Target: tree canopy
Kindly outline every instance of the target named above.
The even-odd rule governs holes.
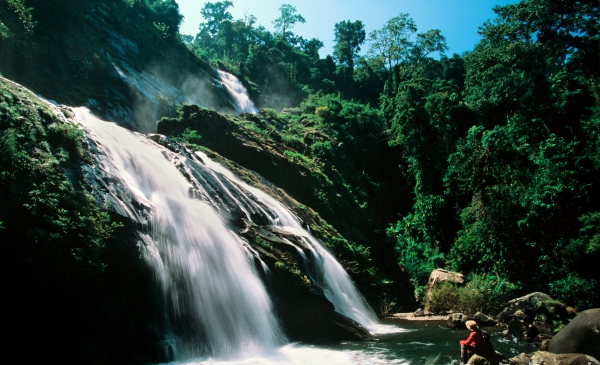
[[[359,20],[353,22],[349,21],[343,21],[336,23],[334,29],[335,41],[336,43],[334,47],[334,56],[338,63],[347,66],[351,69],[354,69],[354,63],[358,56],[358,52],[361,50],[360,46],[364,43],[366,34],[365,32],[363,23]]]
[[[284,38],[288,36],[288,31],[294,27],[296,23],[305,23],[306,21],[301,15],[297,13],[297,8],[289,4],[283,4],[279,9],[281,16],[273,21],[273,24],[276,30],[278,30]]]

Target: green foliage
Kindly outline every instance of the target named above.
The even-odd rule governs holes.
[[[404,265],[412,280],[415,287],[421,286],[426,284],[430,274],[434,270],[440,267],[443,262],[444,255],[439,250],[438,243],[433,236],[426,223],[431,216],[419,215],[414,215],[409,213],[403,220],[388,228],[387,233],[394,243],[397,256],[398,263]]]
[[[4,211],[2,219],[5,228],[0,234],[4,242],[20,242],[24,251],[16,247],[8,248],[14,256],[10,259],[17,265],[26,265],[19,270],[39,265],[43,270],[40,277],[33,276],[34,281],[50,282],[63,279],[63,285],[88,280],[97,280],[104,269],[101,257],[106,245],[106,241],[117,226],[109,221],[108,214],[98,207],[95,199],[87,193],[70,168],[85,156],[81,141],[82,133],[76,126],[62,121],[46,106],[32,101],[32,97],[2,82],[0,98],[0,165],[2,169],[0,176],[0,200],[4,200],[11,208],[10,216]]]
[[[183,133],[178,136],[174,136],[173,139],[180,143],[182,143],[189,147],[198,150],[202,149],[200,145],[202,140],[202,136],[195,130],[189,129],[191,128],[186,128]]]
[[[410,38],[417,30],[416,24],[408,14],[402,13],[388,21],[381,30],[375,30],[369,34],[371,45],[369,52],[372,56],[379,58],[384,65],[386,62],[390,70],[402,60],[408,56],[411,45]]]
[[[597,280],[589,278],[582,278],[576,273],[569,273],[568,276],[554,281],[549,284],[549,292],[551,296],[561,301],[574,306],[579,310],[598,307],[600,302],[599,287]]]
[[[296,23],[306,23],[305,19],[299,14],[297,14],[297,8],[289,4],[283,4],[279,9],[281,16],[273,21],[273,24],[276,30],[278,30],[285,39],[288,35],[288,30],[293,28]]]
[[[424,302],[425,310],[435,313],[440,313],[456,309],[456,305],[459,297],[456,285],[450,282],[444,282],[433,287],[425,298]]]
[[[521,288],[521,285],[510,282],[503,278],[490,274],[485,274],[481,275],[471,274],[468,278],[468,280],[464,287],[459,288],[459,296],[457,306],[462,312],[473,314],[479,311],[491,315],[499,313],[504,307],[506,302],[514,298],[518,293]]]
[[[12,11],[16,14],[24,29],[28,32],[32,32],[37,22],[33,20],[32,10],[35,10],[32,8],[27,6],[25,0],[3,0],[11,11]],[[10,34],[8,28],[0,22],[5,29],[6,33]]]
[[[572,240],[570,247],[572,249],[581,249],[585,254],[596,255],[600,254],[600,212],[595,212],[591,213],[585,214],[578,219],[581,224],[581,228],[579,229],[578,236]]]
[[[206,23],[200,23],[200,29],[201,31],[205,29],[213,36],[219,31],[220,24],[224,21],[233,19],[231,13],[226,10],[230,7],[233,7],[233,2],[226,0],[227,1],[213,3],[209,2],[206,3],[200,12],[200,13],[206,21]]]
[[[424,299],[424,304],[426,309],[435,313],[453,310],[469,314],[474,314],[480,312],[493,315],[499,313],[503,308],[507,301],[514,298],[520,287],[503,279],[493,275],[479,275],[471,274],[463,287],[450,282],[446,282],[436,285]]]
[[[439,62],[425,57],[428,52],[445,50],[443,37],[435,30],[416,35],[414,43],[410,37],[417,31],[407,16],[397,18],[397,33],[404,31],[402,47],[397,45],[394,59],[382,47],[394,32],[385,29],[372,33],[372,54],[386,63],[392,72],[381,97],[382,112],[390,122],[390,144],[401,148],[403,161],[400,165],[414,188],[414,206],[393,231],[400,261],[408,261],[413,281],[422,283],[433,256],[444,254],[446,264],[458,271],[499,276],[525,285],[524,290],[550,290],[563,298],[575,282],[587,289],[576,294],[589,306],[597,300],[591,288],[595,287],[597,274],[584,263],[598,261],[597,219],[599,150],[598,93],[599,68],[591,66],[591,55],[598,53],[598,23],[591,21],[600,14],[600,5],[589,1],[563,4],[545,0],[527,0],[516,4],[495,8],[498,18],[481,29],[482,39],[473,52],[462,57],[441,58]],[[482,299],[478,289],[463,293],[473,303]],[[406,257],[411,246],[420,253],[414,261]]]
[[[364,43],[366,33],[365,32],[363,23],[359,20],[353,22],[349,21],[342,21],[335,24],[334,33],[335,37],[334,56],[338,63],[346,66],[353,70],[354,68],[354,63],[361,49],[360,48],[361,44]]]

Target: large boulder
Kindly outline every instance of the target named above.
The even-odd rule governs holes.
[[[591,356],[579,353],[575,353],[555,354],[550,352],[542,351],[537,351],[532,354],[531,359],[531,363],[538,365],[600,365],[600,362]]]
[[[535,313],[540,306],[539,302],[540,303],[549,300],[553,300],[550,296],[544,293],[539,292],[535,292],[509,301],[504,309],[498,316],[498,322],[506,324],[511,321],[517,311],[521,311],[525,316],[529,317],[533,317]]]
[[[600,358],[600,308],[596,308],[580,312],[568,325],[552,338],[549,345],[549,351],[556,354],[577,353],[581,353],[595,357],[596,359]]]
[[[465,280],[463,274],[455,272],[448,271],[443,269],[435,269],[430,275],[428,282],[428,289],[432,288],[436,285],[446,282],[450,282],[458,284],[464,284]]]
[[[479,326],[487,326],[491,327],[495,326],[497,322],[492,318],[480,312],[478,312],[473,315],[473,320],[475,320]]]

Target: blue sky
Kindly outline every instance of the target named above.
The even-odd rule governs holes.
[[[319,51],[321,58],[332,53],[335,23],[345,20],[362,20],[367,33],[382,27],[386,21],[401,13],[408,13],[414,20],[420,32],[430,29],[440,29],[446,38],[449,49],[446,55],[472,50],[480,38],[476,30],[487,20],[494,19],[493,6],[519,2],[514,0],[318,0],[232,0],[234,5],[230,11],[235,19],[243,19],[245,14],[251,14],[257,17],[257,24],[273,31],[272,21],[280,15],[278,8],[283,4],[290,4],[296,7],[298,11],[306,20],[306,24],[297,24],[292,32],[308,39],[319,38],[326,46]],[[207,1],[193,0],[176,0],[185,19],[180,30],[183,34],[195,35],[198,31],[198,26],[203,20],[199,12]],[[368,44],[364,43],[362,53],[368,49]]]

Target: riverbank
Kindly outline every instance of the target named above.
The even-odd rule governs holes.
[[[439,315],[426,313],[420,312],[422,313],[412,312],[405,313],[394,313],[388,318],[392,319],[396,319],[412,321],[444,321],[448,320],[449,314]]]

